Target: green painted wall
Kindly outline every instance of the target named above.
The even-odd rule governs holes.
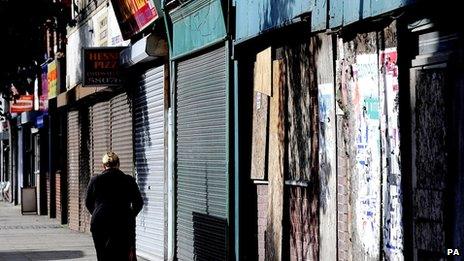
[[[226,25],[222,6],[220,0],[194,0],[171,12],[170,14],[173,26],[173,38],[172,59],[193,52],[211,44],[223,40],[226,36]]]

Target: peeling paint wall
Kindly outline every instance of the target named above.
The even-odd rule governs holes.
[[[353,243],[352,254],[354,260],[375,260],[379,258],[380,227],[381,183],[380,167],[381,159],[380,154],[379,109],[378,61],[376,51],[376,33],[360,34],[352,41],[343,43],[344,63],[342,68],[343,74],[341,81],[344,87],[342,91],[344,117],[348,126],[342,130],[346,132],[344,137],[348,142],[348,149],[346,153],[353,167],[345,169],[351,186],[349,190],[350,196],[350,208],[352,219],[350,223],[351,231],[350,235]]]
[[[390,260],[403,260],[402,201],[399,143],[398,104],[398,76],[396,44],[396,24],[394,23],[383,30],[357,34],[352,38],[340,38],[338,46],[337,69],[338,141],[338,207],[338,232],[339,258],[343,260],[376,260],[384,258]]]
[[[383,251],[386,259],[393,260],[403,260],[403,226],[402,222],[403,212],[401,183],[402,179],[400,164],[400,137],[399,114],[399,96],[398,67],[397,63],[398,57],[395,24],[394,23],[379,33],[381,49],[379,53],[380,83],[380,102],[382,109],[381,123],[382,151],[382,173],[384,173],[382,182],[383,186],[383,221]]]

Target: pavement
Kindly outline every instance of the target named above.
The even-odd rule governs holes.
[[[55,219],[51,219],[46,216],[30,215],[21,215],[21,208],[5,202],[0,202],[0,261],[59,260],[96,260],[96,255],[91,236],[92,235],[73,231],[62,225]]]
[[[0,261],[18,261],[41,260],[93,260],[97,260],[95,251],[91,235],[70,230],[66,225],[60,225],[57,220],[51,219],[46,216],[30,215],[21,215],[21,210],[20,206],[13,206],[12,204],[0,201]],[[138,258],[139,261],[144,259]]]

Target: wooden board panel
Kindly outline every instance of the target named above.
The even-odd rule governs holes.
[[[251,177],[251,179],[264,180],[266,177],[265,173],[267,149],[268,120],[269,102],[269,97],[266,95],[259,92],[254,92],[253,107],[253,115],[252,150]]]
[[[274,95],[270,100],[270,116],[269,130],[268,177],[269,181],[268,202],[268,217],[266,235],[266,260],[282,260],[282,230],[283,208],[284,178],[285,130],[284,124],[285,120],[285,98],[284,83],[285,71],[283,61],[279,60],[273,62],[273,91]]]
[[[270,47],[257,54],[256,59],[254,73],[254,90],[265,94],[272,97],[272,48]]]
[[[336,131],[335,106],[335,95],[332,46],[332,36],[328,36],[322,34],[311,39],[311,52],[315,53],[317,73],[319,120],[319,194],[320,246],[320,253],[324,253],[319,256],[321,261],[337,260],[337,252],[332,250],[337,248],[337,222],[336,179],[337,175],[336,168]]]
[[[287,179],[311,181],[311,165],[315,159],[312,155],[313,151],[312,144],[318,140],[313,140],[311,128],[312,128],[312,99],[310,90],[313,79],[311,74],[312,70],[312,55],[309,49],[309,43],[303,42],[296,42],[286,46],[285,57],[286,61],[287,73],[286,81],[288,86],[286,106],[287,114],[286,121],[288,140],[287,156],[288,164],[288,168]]]

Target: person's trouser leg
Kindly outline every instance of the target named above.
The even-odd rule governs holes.
[[[98,261],[104,261],[109,260],[106,256],[106,246],[108,239],[107,235],[104,235],[106,234],[99,232],[101,233],[92,232],[93,242],[94,240],[94,245],[96,250],[97,258]]]

